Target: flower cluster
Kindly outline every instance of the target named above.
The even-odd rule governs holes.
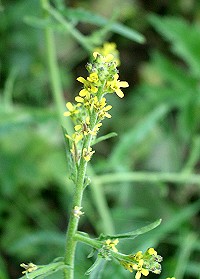
[[[115,61],[118,67],[120,64],[119,53],[117,49],[116,48],[116,44],[112,42],[105,42],[103,45],[103,47],[99,47],[95,49],[95,51],[100,53],[101,55],[106,56],[109,54],[112,54],[114,57]]]
[[[118,239],[110,240],[112,239],[107,239],[105,242],[106,248],[109,249],[110,249],[115,252],[118,252],[117,248],[115,247],[119,242],[119,240]]]
[[[98,251],[98,255],[106,260],[111,260],[112,258],[112,252],[118,253],[116,252],[118,252],[118,248],[117,250],[116,246],[119,242],[119,240],[117,239],[108,239],[104,241],[103,240],[102,246]]]
[[[68,102],[66,106],[68,110],[64,114],[64,116],[70,117],[74,124],[74,133],[71,135],[66,134],[71,146],[71,154],[77,165],[82,157],[87,163],[94,152],[91,147],[91,141],[97,134],[102,124],[102,121],[106,118],[112,118],[109,112],[112,106],[107,104],[105,96],[108,93],[116,93],[121,99],[124,95],[120,88],[128,87],[128,83],[124,81],[120,81],[117,68],[117,63],[115,58],[112,54],[102,55],[98,52],[94,52],[92,62],[87,64],[86,68],[89,74],[87,78],[79,77],[77,79],[83,86],[79,93],[75,98],[75,104]]]
[[[120,261],[120,263],[123,267],[131,272],[136,271],[135,279],[140,279],[142,275],[146,276],[150,273],[148,272],[152,272],[156,274],[160,274],[161,270],[161,267],[160,262],[162,261],[162,257],[159,255],[157,253],[154,249],[155,248],[149,248],[144,254],[140,251],[133,255],[129,255],[127,259],[128,260],[124,260]]]
[[[23,263],[19,265],[26,270],[22,271],[22,274],[30,273],[36,270],[37,270],[38,267],[34,264],[33,263],[29,263],[27,264]]]
[[[79,219],[80,217],[81,216],[85,213],[81,211],[82,207],[75,206],[73,209],[73,215],[77,218]]]

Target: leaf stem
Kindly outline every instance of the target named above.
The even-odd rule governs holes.
[[[57,10],[52,7],[52,6],[49,5],[45,7],[49,14],[57,20],[70,34],[73,37],[90,53],[92,52],[93,46],[90,45],[88,41],[85,37],[85,36],[80,33],[77,29],[73,27],[73,25],[68,22]]]

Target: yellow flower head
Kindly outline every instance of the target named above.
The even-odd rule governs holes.
[[[157,253],[154,248],[149,248],[147,251],[149,255],[152,255],[157,256]]]
[[[133,269],[137,271],[136,276],[135,274],[135,279],[140,279],[141,277],[141,275],[147,276],[149,273],[149,271],[147,269],[143,268],[144,260],[142,259],[140,260],[139,260],[138,264],[134,264],[132,265]]]
[[[93,151],[91,147],[87,148],[89,149],[84,148],[83,151],[83,156],[84,160],[88,162],[89,160],[90,162],[91,156],[94,155],[92,154],[96,152],[94,151]]]
[[[93,74],[92,72],[89,76],[88,78],[87,76],[87,80],[90,82],[97,84],[99,80],[98,75],[95,71]]]
[[[64,116],[73,116],[79,113],[78,107],[79,109],[80,105],[79,104],[75,105],[74,105],[70,102],[69,101],[66,105],[66,106],[68,110],[67,112],[64,112]]]
[[[114,251],[114,252],[118,252],[117,248],[115,247],[119,242],[119,240],[117,239],[114,240],[108,239],[105,241],[105,243],[108,249],[110,249]]]
[[[23,274],[29,273],[34,271],[38,268],[35,264],[31,263],[25,264],[23,263],[19,265],[26,270],[22,271],[22,275]]]
[[[98,90],[98,88],[93,85],[92,82],[89,81],[84,79],[83,77],[78,77],[77,80],[82,83],[84,84],[84,89],[82,89],[79,93],[80,96],[83,97],[88,95],[88,93],[91,94],[91,93],[93,94],[97,92]]]
[[[75,217],[79,219],[80,217],[81,216],[85,213],[81,211],[82,207],[75,206],[73,210],[73,213]]]
[[[106,86],[110,93],[115,92],[121,99],[124,95],[125,94],[121,91],[120,87],[125,88],[129,86],[129,85],[126,81],[122,81],[118,80],[119,75],[115,73],[114,78],[112,81],[108,81]]]
[[[99,47],[95,49],[95,52],[97,52],[103,55],[103,56],[107,56],[108,54],[112,54],[114,56],[114,60],[115,60],[117,66],[119,66],[120,65],[119,54],[118,50],[116,48],[116,44],[114,43],[107,42],[103,44],[103,47]]]
[[[77,132],[76,131],[73,135],[72,133],[72,138],[70,135],[66,134],[65,133],[66,138],[67,138],[72,141],[76,144],[83,139],[83,135]]]

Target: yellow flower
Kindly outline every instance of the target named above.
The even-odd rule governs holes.
[[[82,207],[75,206],[73,210],[73,213],[75,217],[79,219],[82,214],[83,216],[84,212],[81,211]]]
[[[102,125],[102,123],[99,123],[95,125],[93,129],[89,131],[90,134],[94,136],[96,136],[98,131],[99,131],[99,129]]]
[[[79,93],[80,96],[82,97],[87,96],[88,98],[88,92],[89,94],[94,93],[96,93],[98,90],[98,88],[93,85],[90,81],[86,80],[82,77],[79,77],[76,79],[80,82],[84,84],[84,89],[82,89]]]
[[[72,116],[79,113],[79,110],[76,108],[80,107],[80,104],[74,105],[70,102],[69,101],[66,105],[66,106],[68,110],[67,112],[64,112],[64,116]]]
[[[174,277],[168,277],[165,279],[177,279]]]
[[[77,144],[78,142],[82,140],[83,136],[82,134],[75,132],[76,133],[72,134],[72,137],[66,134],[65,135],[66,137]]]
[[[107,246],[107,248],[111,249],[115,252],[118,252],[117,248],[115,247],[119,242],[119,240],[117,239],[113,240],[109,239],[108,238],[105,242]]]
[[[108,113],[106,112],[109,111],[112,107],[111,105],[105,106],[107,105],[106,103],[106,99],[104,96],[99,102],[97,97],[96,95],[93,99],[93,103],[94,107],[98,112],[99,110],[99,117],[102,119],[106,117],[109,118],[111,118],[111,115]]]
[[[129,86],[129,85],[126,81],[122,81],[118,80],[119,75],[117,74],[114,75],[114,80],[110,81],[108,81],[106,85],[107,89],[111,90],[111,92],[115,92],[121,99],[124,95],[125,94],[121,91],[120,87],[125,88]]]
[[[95,51],[96,52],[97,52],[103,55],[104,56],[109,55],[107,54],[111,54],[113,55],[115,59],[114,59],[117,65],[120,65],[119,54],[118,50],[116,48],[116,44],[114,43],[107,42],[103,44],[103,47],[96,48]]]
[[[35,264],[31,263],[25,264],[23,263],[19,265],[26,270],[22,271],[22,274],[25,274],[29,272],[29,273],[36,270],[37,268],[37,266]]]
[[[94,155],[92,154],[96,152],[91,150],[93,149],[90,147],[88,149],[84,148],[83,151],[83,156],[84,160],[88,162],[91,158],[91,156]]]
[[[114,60],[114,56],[110,53],[104,56],[100,54],[100,53],[95,51],[93,54],[93,56],[95,59],[99,59],[102,63],[108,63]]]
[[[149,271],[147,269],[143,268],[144,261],[145,260],[141,259],[138,264],[134,264],[132,265],[133,269],[135,269],[137,272],[135,276],[135,279],[140,279],[141,277],[141,275],[147,276],[149,273]]]
[[[87,76],[87,80],[90,82],[94,83],[98,83],[99,80],[98,75],[96,72],[95,73],[91,73],[89,76],[88,78]]]
[[[152,255],[157,256],[157,252],[153,249],[155,248],[150,248],[147,250],[148,254]]]
[[[137,261],[141,260],[143,257],[142,251],[138,251],[134,256],[134,259]]]

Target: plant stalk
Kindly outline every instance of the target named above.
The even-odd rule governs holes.
[[[93,136],[89,134],[85,139],[83,145],[81,153],[81,157],[80,162],[78,168],[77,176],[77,180],[75,186],[74,197],[73,195],[72,209],[68,225],[66,237],[66,244],[64,262],[67,267],[64,271],[64,275],[65,279],[74,279],[74,263],[75,257],[76,241],[75,236],[78,228],[79,218],[77,218],[74,214],[73,210],[75,206],[79,207],[80,208],[82,204],[82,200],[84,189],[84,182],[86,174],[87,165],[87,161],[85,160],[83,156],[83,152],[84,148],[88,149],[91,145],[92,137]],[[94,112],[91,118],[91,123],[92,127],[94,127],[96,123],[97,119],[97,114],[95,113]]]
[[[183,183],[190,183],[200,185],[200,175],[196,174],[180,173],[171,173],[153,172],[155,173],[149,172],[124,172],[124,173],[117,174],[119,173],[100,175],[92,178],[94,182],[94,183],[105,184],[133,181],[136,182],[150,182],[148,183],[162,182]]]
[[[68,118],[64,120],[64,118],[63,113],[65,109],[64,104],[65,104],[65,100],[63,94],[58,64],[57,61],[55,42],[53,30],[52,31],[51,27],[46,27],[45,30],[45,34],[46,52],[49,71],[52,90],[54,101],[56,105],[60,122],[63,127],[65,127],[68,132],[68,133],[72,133],[72,125],[69,119]],[[47,18],[50,16],[46,10],[48,6],[49,8],[49,1],[47,0],[41,0],[41,5],[44,11],[44,17]]]

